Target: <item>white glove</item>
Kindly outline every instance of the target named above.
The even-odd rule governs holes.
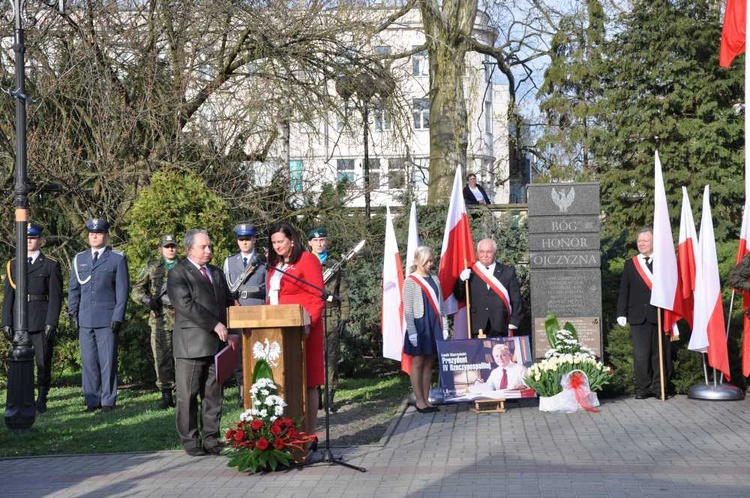
[[[627,325],[627,321],[626,317],[622,316],[618,317],[617,316],[617,321],[618,325],[624,327]]]
[[[412,345],[412,346],[417,347],[417,334],[415,333],[413,334],[409,334],[408,336],[409,340]]]
[[[448,340],[449,336],[449,331],[446,329],[444,329],[443,332],[443,340]]]
[[[469,268],[465,268],[467,269],[462,270],[459,277],[461,281],[466,281],[470,278],[471,274],[471,269]]]

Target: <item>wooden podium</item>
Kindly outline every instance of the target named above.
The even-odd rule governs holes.
[[[277,359],[269,358],[268,363],[271,368],[274,382],[278,388],[278,393],[288,405],[285,410],[285,416],[293,418],[304,417],[306,398],[305,339],[305,326],[310,325],[310,317],[301,305],[279,305],[273,306],[264,305],[260,306],[233,306],[228,308],[228,329],[242,329],[242,360],[245,392],[243,409],[248,410],[252,405],[252,398],[247,393],[252,383],[252,377],[256,362],[253,352],[254,346],[262,347],[265,352],[277,350],[279,354]]]

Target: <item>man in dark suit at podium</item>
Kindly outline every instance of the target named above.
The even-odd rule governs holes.
[[[223,273],[218,267],[208,264],[212,256],[211,240],[205,230],[193,229],[186,233],[185,242],[187,258],[179,262],[168,274],[167,292],[176,313],[173,335],[173,349],[175,357],[176,383],[176,425],[183,447],[188,455],[197,456],[208,454],[218,455],[221,450],[219,445],[222,398],[222,387],[217,384],[214,357],[227,341],[232,348],[238,347],[238,336],[228,334],[226,308],[234,304]],[[199,394],[201,425],[198,424],[198,398]]]

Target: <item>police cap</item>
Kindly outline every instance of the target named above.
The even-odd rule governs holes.
[[[106,220],[99,218],[94,218],[86,221],[85,225],[89,233],[107,233],[109,229],[109,224]]]

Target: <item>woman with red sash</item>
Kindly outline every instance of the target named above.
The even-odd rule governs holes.
[[[320,292],[314,288],[301,282],[305,281],[320,289],[324,288],[321,264],[316,256],[306,251],[297,232],[288,223],[276,223],[269,229],[269,243],[268,262],[271,267],[267,275],[267,296],[269,304],[301,304],[310,316],[311,322],[305,341],[305,357],[307,392],[305,430],[309,435],[315,432],[318,407],[317,387],[325,383],[324,372],[324,341],[322,316],[325,304]],[[290,275],[299,279],[295,280]]]
[[[403,296],[406,331],[404,345],[404,352],[412,357],[411,374],[411,382],[415,397],[416,410],[421,413],[440,411],[428,401],[433,369],[437,352],[437,340],[445,340],[448,336],[448,325],[444,310],[440,283],[437,277],[431,275],[430,271],[434,264],[434,251],[426,246],[419,246],[415,252],[413,266],[408,269],[410,273],[404,282]]]

